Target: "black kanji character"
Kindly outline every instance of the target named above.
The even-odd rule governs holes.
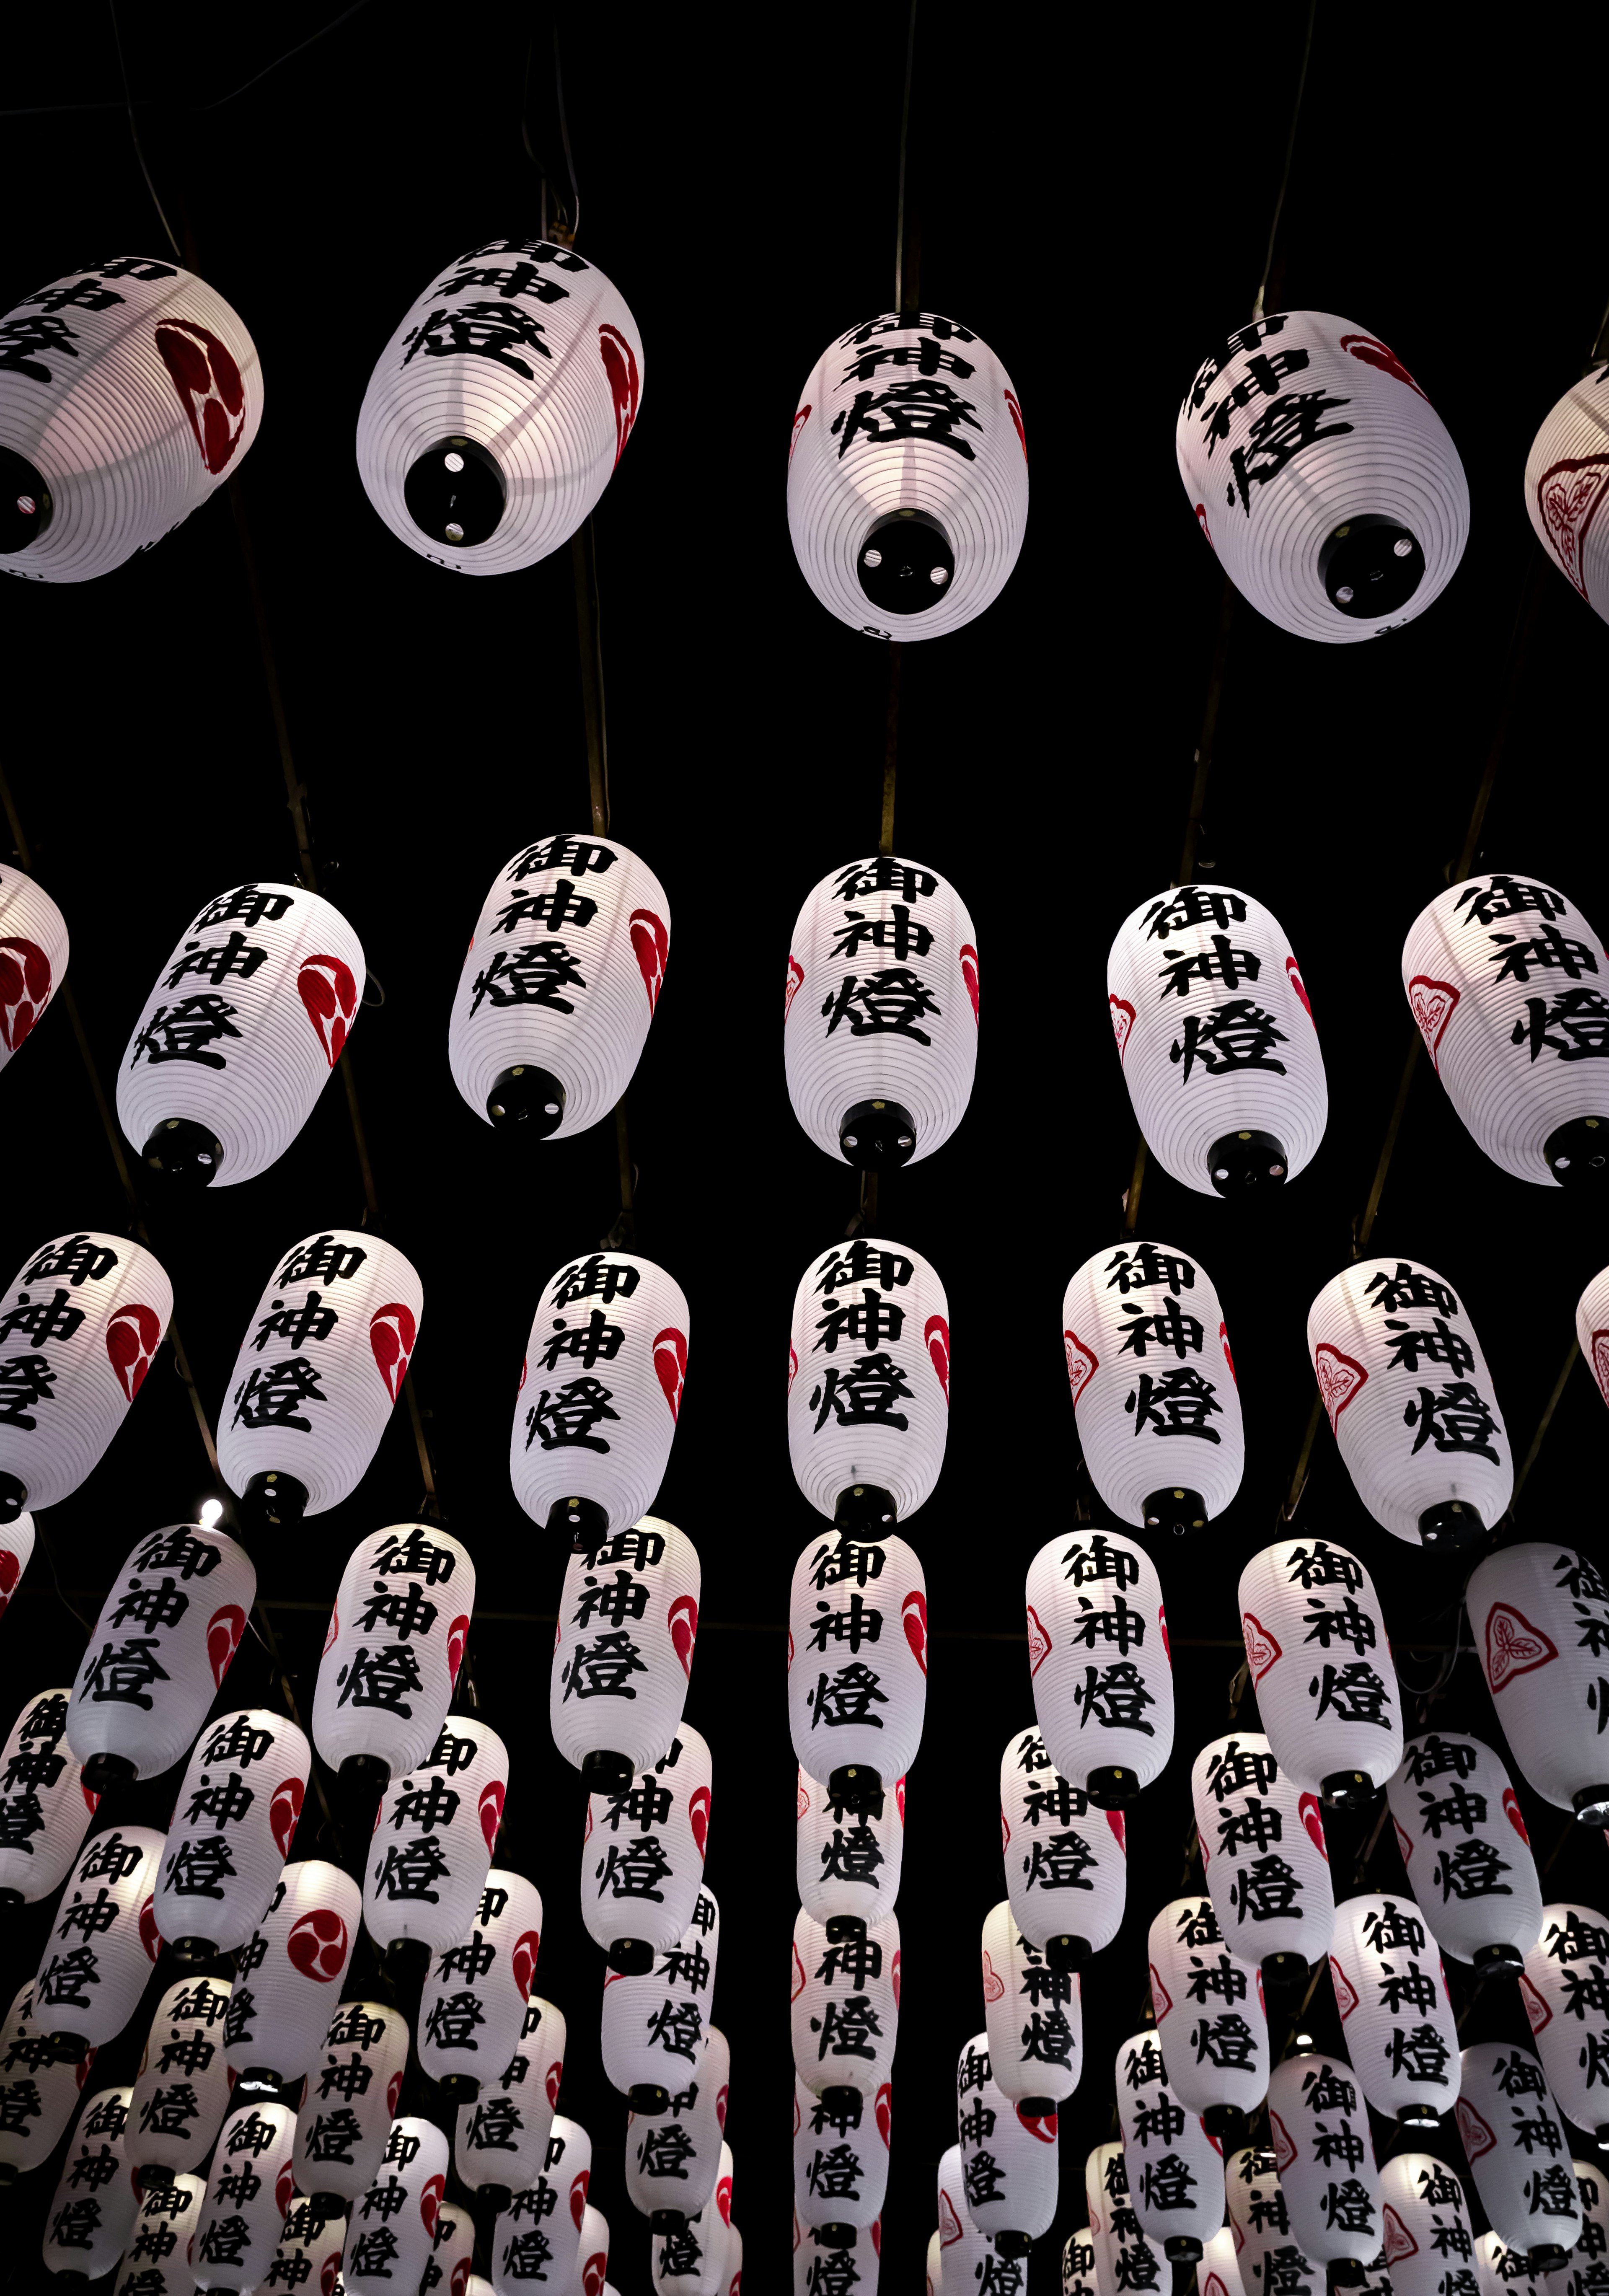
[[[949,448],[969,461],[976,459],[973,447],[956,432],[961,425],[981,431],[974,412],[975,403],[965,398],[940,379],[922,376],[891,383],[880,392],[871,390],[858,390],[849,409],[840,411],[829,429],[840,436],[840,459],[858,435],[874,442],[899,439],[924,439]]]
[[[1437,1394],[1421,1385],[1417,1403],[1408,1403],[1403,1414],[1405,1424],[1419,1426],[1410,1456],[1416,1454],[1427,1440],[1433,1440],[1439,1452],[1469,1452],[1499,1464],[1498,1454],[1492,1446],[1499,1423],[1471,1382],[1449,1381]]]
[[[1182,1036],[1170,1046],[1170,1062],[1183,1064],[1181,1082],[1186,1082],[1197,1060],[1209,1076],[1245,1069],[1258,1069],[1282,1075],[1287,1073],[1284,1063],[1271,1056],[1274,1046],[1289,1041],[1285,1032],[1278,1028],[1273,1017],[1253,1000],[1234,997],[1206,1014],[1186,1013],[1181,1021]]]
[[[1183,1436],[1198,1438],[1217,1445],[1222,1440],[1219,1432],[1206,1423],[1208,1417],[1223,1410],[1216,1400],[1216,1386],[1191,1366],[1176,1366],[1153,1378],[1149,1373],[1141,1373],[1137,1388],[1128,1396],[1124,1409],[1135,1415],[1135,1432],[1137,1437],[1147,1425],[1153,1426],[1159,1438]]]
[[[428,357],[472,356],[492,360],[528,380],[534,380],[534,368],[514,354],[523,349],[550,361],[553,354],[545,339],[541,320],[514,302],[503,301],[466,303],[453,309],[435,308],[402,339],[409,345],[401,363],[406,365],[422,352]]]
[[[249,1430],[267,1426],[291,1428],[304,1432],[311,1431],[312,1420],[301,1414],[300,1406],[312,1402],[323,1403],[329,1400],[318,1382],[322,1374],[304,1356],[298,1355],[278,1362],[253,1366],[247,1379],[234,1390],[234,1410],[231,1424],[242,1424]]]

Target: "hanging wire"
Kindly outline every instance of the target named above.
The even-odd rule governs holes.
[[[1278,232],[1291,174],[1301,111],[1312,48],[1317,10],[1317,0],[1309,0],[1307,27],[1283,170],[1274,211],[1261,277],[1252,314],[1253,320],[1260,320],[1264,313],[1264,304],[1273,265]]]
[[[148,191],[170,247],[176,258],[183,262],[182,253],[158,193],[141,145],[116,8],[115,0],[107,0],[113,30],[132,145]]]
[[[905,310],[907,183],[907,168],[917,0],[912,0],[908,23],[900,131],[896,223],[895,309],[898,314]]]
[[[236,88],[221,96],[199,104],[168,104],[164,107],[201,113],[230,103],[295,56],[320,40],[368,4],[368,0],[354,0],[354,4],[293,47],[283,53]],[[126,101],[106,100],[0,109],[0,119],[126,109],[127,78],[125,74]],[[163,98],[146,99],[149,103],[162,103]]]
[[[554,31],[554,59],[555,88],[562,143],[571,192],[574,201],[574,213],[571,221],[571,242],[579,234],[581,209],[581,197],[573,161],[567,121],[560,52],[559,32],[556,21]]]

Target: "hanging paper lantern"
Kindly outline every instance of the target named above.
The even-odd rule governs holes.
[[[688,1357],[689,1309],[680,1285],[653,1263],[624,1253],[597,1250],[568,1263],[543,1288],[522,1363],[511,1438],[510,1470],[515,1497],[533,1521],[571,1535],[576,1546],[594,1549],[607,1534],[622,1532],[645,1515],[662,1482],[677,1422]]]
[[[1452,2005],[1433,1936],[1411,1898],[1375,1893],[1352,1897],[1337,1906],[1331,1955],[1331,1974],[1346,2047],[1366,2099],[1377,2112],[1406,2127],[1433,2128],[1457,2095],[1459,2078],[1458,2038]]]
[[[1388,1784],[1388,1798],[1400,1851],[1419,1907],[1442,1950],[1480,1969],[1517,1973],[1541,1926],[1542,1893],[1518,1801],[1502,1761],[1481,1741],[1460,1733],[1432,1732],[1407,1742],[1402,1764]]]
[[[13,2184],[19,2176],[43,2164],[51,2155],[78,2102],[97,2052],[92,2048],[79,2059],[76,2045],[53,2038],[53,2011],[36,2007],[37,1981],[31,1976],[15,1995],[0,2033],[0,2189]]]
[[[1583,2211],[1582,2229],[1565,2278],[1552,2284],[1558,2296],[1597,2296],[1609,2276],[1609,2265],[1604,2260],[1609,2254],[1609,2184],[1601,2163],[1575,2159],[1572,2163]]]
[[[0,1424],[0,1521],[15,1525],[25,1506],[37,1510],[57,1505],[76,1491],[94,1469],[118,1431],[162,1341],[172,1311],[172,1285],[154,1255],[129,1238],[81,1231],[48,1241],[24,1261],[0,1309],[0,1343],[12,1350],[0,1364],[4,1416]],[[13,1592],[21,1566],[4,1592]]]
[[[1167,1244],[1139,1242],[1095,1254],[1071,1278],[1063,1300],[1063,1341],[1080,1445],[1095,1488],[1120,1521],[1180,1534],[1199,1530],[1223,1513],[1239,1488],[1244,1459],[1244,1431],[1232,1356],[1218,1295],[1200,1263]]]
[[[829,1942],[825,1927],[800,1910],[793,1927],[791,1989],[791,2027],[795,2070],[812,2092],[836,2106],[851,2088],[873,2103],[890,2078],[898,2038],[901,1947],[898,1915],[888,1915],[862,1935]]]
[[[261,1297],[238,1354],[219,1418],[218,1465],[252,1529],[291,1527],[306,1515],[324,1513],[354,1492],[371,1463],[399,1395],[423,1316],[423,1284],[404,1254],[375,1234],[334,1229],[305,1237],[287,1252]]]
[[[241,1183],[270,1168],[298,1136],[341,1053],[363,998],[366,972],[361,945],[348,922],[328,901],[302,887],[263,881],[235,887],[206,904],[185,930],[141,1012],[119,1070],[116,1104],[121,1127],[150,1168],[190,1188]]]
[[[607,1953],[612,1969],[641,1973],[651,1966],[655,1953],[671,1947],[691,1923],[702,1877],[711,1810],[712,1759],[705,1739],[683,1720],[666,1756],[620,1792],[590,1795],[581,1863],[581,1911],[588,1933]]]
[[[1075,2092],[1082,2067],[1081,1981],[1075,1972],[1052,1970],[1040,1949],[1022,1935],[1007,1901],[1001,1901],[984,1919],[981,1945],[981,1974],[988,2048],[995,2082],[1007,2100],[1030,2118],[1041,2121]]]
[[[1061,2267],[1062,2296],[1100,2296],[1096,2276],[1094,2243],[1088,2226],[1085,2226],[1071,2234],[1063,2246]],[[931,2296],[936,2284],[932,2281],[933,2261],[930,2251],[929,2278]]]
[[[892,1911],[898,1897],[904,1847],[906,1782],[903,1775],[883,1790],[880,1807],[858,1811],[800,1767],[797,1781],[796,1883],[804,1910],[837,1937]]]
[[[674,1947],[659,1956],[649,1972],[640,1974],[604,1974],[600,2046],[604,2072],[612,2086],[626,2095],[633,2112],[662,2114],[702,2061],[703,2039],[711,2008],[719,1938],[718,1906],[711,1890],[701,1886],[692,1922]]]
[[[420,2062],[451,2103],[472,2097],[502,2074],[517,2051],[538,1958],[543,1918],[541,1898],[533,1885],[517,1873],[495,1868],[488,1871],[473,1918],[452,1946],[435,1954],[423,1986],[416,2023]]]
[[[1474,2276],[1480,2296],[1544,2296],[1553,2275],[1532,2274],[1525,2251],[1507,2248],[1496,2233],[1489,2231],[1476,2237],[1473,2248]]]
[[[199,1976],[182,1979],[164,1992],[152,2019],[133,2091],[126,2154],[146,2186],[178,2173],[198,2169],[214,2142],[229,2102],[229,2085],[223,2032],[233,1990],[230,1981]]]
[[[1444,2275],[1458,2273],[1457,2259],[1471,2259],[1473,2248],[1466,2197],[1460,2178],[1438,2158],[1427,2153],[1408,2152],[1395,2154],[1382,2166],[1379,2177],[1383,2206],[1384,2261],[1391,2276],[1393,2296],[1453,2296],[1444,2284]]]
[[[376,2178],[401,2087],[408,2051],[408,2026],[398,2012],[370,2000],[342,2002],[333,2011],[322,2046],[310,2060],[306,2095],[299,2113],[294,2161],[298,2190],[322,2196],[332,2209],[356,2203]]]
[[[86,2099],[47,2215],[43,2240],[44,2262],[50,2272],[98,2279],[117,2263],[132,2228],[138,2198],[124,2149],[131,2089],[109,2087]]]
[[[975,928],[956,890],[936,873],[909,860],[876,853],[829,873],[807,898],[792,931],[784,1008],[784,1061],[790,1100],[800,1126],[824,1152],[862,1170],[883,1171],[920,1160],[940,1147],[965,1115],[975,1072],[979,1024],[979,965]]]
[[[421,2296],[439,2289],[447,2296],[458,2296],[467,2289],[472,2267],[475,2228],[468,2210],[444,2200],[438,2208],[430,2257],[421,2284]]]
[[[947,635],[981,615],[1005,586],[1022,545],[1028,509],[1027,449],[1022,414],[1012,381],[995,354],[968,328],[940,315],[907,309],[869,319],[827,346],[806,382],[792,423],[788,467],[788,519],[795,557],[809,588],[833,616],[857,632],[906,642]]]
[[[857,1813],[885,1800],[918,1753],[926,1705],[927,1616],[925,1579],[919,1560],[907,1540],[891,1534],[869,1544],[845,1532],[807,1544],[795,1566],[791,1585],[788,1668],[789,1718],[794,1750],[801,1768],[825,1779],[830,1793]]]
[[[303,2287],[322,2292],[326,2284],[333,2296],[348,2227],[345,2212],[327,2213],[309,2197],[295,2197],[285,2216],[278,2246],[262,2286],[270,2291]],[[449,2296],[460,2296],[459,2287],[453,2285]]]
[[[610,2248],[610,2227],[603,2213],[589,2203],[584,2209],[573,2285],[579,2296],[604,2296]]]
[[[165,2184],[145,2182],[112,2296],[193,2296],[195,2283],[190,2260],[206,2192],[206,2180],[198,2175],[179,2174]]]
[[[506,1794],[509,1759],[504,1741],[489,1726],[464,1717],[448,1717],[429,1759],[392,1781],[385,1792],[364,1877],[364,1925],[382,1949],[402,1939],[416,1939],[443,1955],[468,1931],[486,1884]]]
[[[1180,475],[1199,524],[1235,587],[1266,618],[1294,635],[1332,644],[1354,644],[1402,626],[1425,611],[1450,580],[1463,554],[1469,529],[1469,489],[1457,448],[1424,393],[1387,346],[1342,317],[1306,310],[1262,316],[1233,332],[1202,363],[1181,406],[1175,436]]]
[[[1269,2048],[1260,1970],[1227,1948],[1209,1896],[1176,1898],[1154,1915],[1148,1931],[1149,1983],[1157,2038],[1164,2052],[1174,2094],[1186,2112],[1200,2117],[1209,2135],[1228,2146],[1246,2130],[1246,2120],[1266,2095],[1269,2064]]]
[[[350,2214],[341,2269],[346,2296],[398,2296],[422,2281],[431,2255],[449,2163],[447,2138],[429,2120],[405,2115],[392,2123],[374,2183]]]
[[[98,1798],[82,1784],[81,1767],[64,1739],[70,1692],[65,1688],[41,1692],[26,1702],[0,1753],[0,1906],[39,1901],[59,1886],[81,1844]]]
[[[357,1884],[340,1869],[322,1860],[308,1859],[286,1866],[261,1922],[242,1953],[225,2025],[226,2062],[241,2081],[254,2083],[262,2093],[276,2090],[305,2073],[317,2054],[335,2006],[357,1933],[361,1902]]]
[[[505,2207],[504,2196],[533,2185],[545,2162],[558,2095],[566,2038],[563,2013],[533,1993],[529,1997],[521,2038],[505,2070],[494,2082],[483,2083],[476,2102],[459,2107],[453,2152],[458,2177],[472,2191],[487,2191]]]
[[[1609,426],[1609,365],[1596,362],[1548,411],[1531,447],[1526,459],[1524,494],[1527,514],[1540,544],[1573,588],[1602,617],[1609,616],[1609,563],[1605,555],[1605,527],[1598,521],[1609,463],[1605,434]]]
[[[1230,1954],[1281,1975],[1299,1963],[1318,1965],[1328,1951],[1334,1919],[1334,1900],[1321,1813],[1317,1798],[1284,1775],[1265,1735],[1235,1731],[1203,1746],[1192,1767],[1191,1786],[1200,1849],[1215,1915]]]
[[[1609,2152],[1609,1924],[1601,1912],[1585,1905],[1559,1902],[1544,1906],[1538,1937],[1527,1951],[1520,1987],[1532,2035],[1551,2093],[1569,2121],[1595,2134],[1601,2147]]]
[[[1045,1954],[1048,1968],[1060,1973],[1080,1970],[1116,1935],[1122,1921],[1126,1893],[1125,1822],[1121,1813],[1096,1811],[1085,1794],[1055,1771],[1038,1728],[1014,1734],[1002,1756],[1000,1779],[1002,1847],[1011,1911],[1022,1935]]]
[[[1126,920],[1114,939],[1108,960],[1110,1013],[1125,1082],[1146,1146],[1160,1164],[1185,1187],[1225,1197],[1277,1188],[1309,1166],[1325,1134],[1328,1105],[1326,1072],[1302,974],[1280,922],[1260,900],[1226,885],[1186,883],[1142,903]]]
[[[259,1923],[291,1850],[310,1773],[311,1751],[298,1725],[268,1710],[255,1708],[226,1715],[201,1733],[185,1771],[170,1824],[154,1907],[158,1929],[183,1960],[199,1960],[243,1946]]]
[[[1453,2111],[1479,2198],[1493,2229],[1506,2246],[1528,2255],[1532,2272],[1553,2272],[1565,2264],[1583,2229],[1581,2203],[1563,2122],[1537,2057],[1515,2044],[1487,2040],[1463,2050],[1461,2091]]]
[[[1400,1691],[1378,1595],[1365,1568],[1351,1553],[1317,1537],[1308,1541],[1288,1536],[1252,1558],[1241,1574],[1238,1596],[1247,1663],[1260,1718],[1285,1776],[1333,1806],[1362,1808],[1372,1802],[1401,1759],[1402,1733]]]
[[[966,2210],[975,2225],[993,2237],[998,2255],[1024,2257],[1055,2218],[1057,2194],[1057,2115],[1054,2107],[1030,2115],[1006,2096],[992,2076],[987,2032],[981,2032],[963,2046],[956,2076],[957,2127]]]
[[[1161,2244],[1142,2230],[1133,2206],[1123,2145],[1118,2141],[1096,2146],[1086,2158],[1085,2194],[1100,2296],[1119,2296],[1121,2291],[1145,2290],[1153,2296],[1165,2296],[1170,2285],[1170,2269]]]
[[[1162,1770],[1172,1750],[1174,1710],[1172,1677],[1161,1582],[1150,1558],[1133,1542],[1082,1528],[1042,1546],[1029,1566],[1027,1589],[1029,1652],[1036,1710],[1047,1748],[1059,1774],[1103,1808],[1127,1808]]]
[[[445,1723],[473,1613],[476,1579],[473,1561],[461,1543],[435,1525],[404,1523],[371,1534],[355,1548],[342,1573],[324,1648],[313,1707],[312,1733],[316,1750],[332,1769],[355,1762],[381,1784],[429,1759]]]
[[[1302,2253],[1322,2267],[1351,2259],[1367,2265],[1380,2251],[1383,2231],[1382,2201],[1366,2106],[1351,2067],[1344,2062],[1310,2052],[1285,2060],[1271,2070],[1268,2102],[1273,2145],[1293,2237]]]
[[[1499,1549],[1473,1572],[1465,1596],[1474,1644],[1510,1749],[1528,1782],[1546,1800],[1594,1827],[1609,1826],[1609,1759],[1601,1744],[1605,1696],[1599,1664],[1609,1638],[1609,1587],[1598,1565],[1584,1553],[1550,1544],[1530,1543]]]
[[[558,2289],[572,2286],[578,2276],[579,2250],[592,2169],[592,2147],[589,2134],[577,2122],[560,2115],[554,2121],[544,2167],[530,2186],[517,2193],[498,2218],[493,2243],[495,2287],[502,2292],[546,2275]]]
[[[1274,2151],[1266,2146],[1249,2146],[1225,2155],[1226,2202],[1244,2296],[1325,2296],[1326,2272],[1301,2252],[1292,2235],[1289,2210],[1281,2186]],[[1468,2296],[1468,2291],[1440,2292],[1440,2296]]]
[[[92,1835],[79,1854],[51,1920],[35,1986],[35,2020],[44,2030],[95,2048],[121,2031],[137,2004],[161,1945],[151,1911],[165,1839],[147,1826],[123,1826]]]
[[[199,2288],[250,2292],[266,2278],[294,2193],[292,2153],[297,2115],[284,2104],[252,2101],[242,2103],[226,2120],[213,2157],[190,2262]]]
[[[0,1069],[4,1067],[36,1028],[66,974],[69,957],[69,934],[64,916],[50,896],[21,871],[10,866],[0,872]],[[0,566],[6,562],[0,549]]]
[[[656,2232],[674,2231],[704,2207],[715,2190],[730,2076],[730,2048],[719,2029],[708,2024],[703,2051],[686,2086],[672,2097],[667,2112],[657,2115],[628,2114],[625,2146],[625,2183],[633,2205]],[[862,2100],[856,2095],[856,2116]]]
[[[729,2284],[726,2267],[728,2252],[733,2162],[730,2149],[722,2144],[715,2195],[700,2213],[677,2229],[652,2236],[652,2285],[666,2296],[723,2296]]]
[[[856,2089],[835,2102],[816,2095],[796,2072],[793,2112],[793,2195],[796,2218],[822,2250],[835,2248],[854,2253],[858,2264],[871,2246],[858,2238],[880,2218],[887,2189],[891,2125],[891,2088],[885,2082],[873,2101]]]
[[[1587,1284],[1578,1302],[1575,1314],[1575,1326],[1579,1349],[1605,1402],[1609,1405],[1609,1267],[1604,1268]]]
[[[1197,2270],[1198,2296],[1244,2296],[1237,2259],[1235,2235],[1233,2226],[1227,2223],[1206,2243]],[[1388,2289],[1383,2296],[1391,2296]]]
[[[1319,1292],[1309,1312],[1307,1337],[1319,1391],[1344,1464],[1363,1504],[1380,1524],[1408,1543],[1458,1545],[1498,1522],[1513,1496],[1513,1461],[1492,1380],[1471,1321],[1446,1280],[1420,1263],[1375,1259],[1348,1267]]]
[[[1223,2179],[1219,2155],[1198,2116],[1185,2111],[1173,2089],[1155,2031],[1145,2029],[1120,2046],[1115,2059],[1116,2095],[1132,2205],[1139,2225],[1151,2238],[1161,2242],[1170,2261],[1195,2261],[1223,2220]]]
[[[580,1773],[590,1792],[620,1792],[668,1754],[680,1727],[697,1633],[702,1571],[693,1542],[665,1520],[648,1516],[612,1534],[590,1554],[573,1554],[567,1564],[551,1667],[549,1716],[554,1745]]]
[[[31,1514],[22,1512],[11,1522],[0,1525],[0,1617],[4,1616],[31,1557],[35,1543],[35,1526]]]
[[[1001,2290],[1007,2296],[1023,2296],[1027,2287],[1027,2265],[1019,2258],[1000,2255],[993,2237],[975,2225],[966,2209],[962,2148],[956,2144],[940,2156],[937,2179],[941,2288],[970,2292],[981,2286]]]

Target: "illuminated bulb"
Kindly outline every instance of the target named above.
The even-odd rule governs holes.
[[[201,1504],[199,1514],[201,1527],[207,1529],[213,1529],[220,1521],[223,1513],[222,1502],[216,1497],[209,1497]]]

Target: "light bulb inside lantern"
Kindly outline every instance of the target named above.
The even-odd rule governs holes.
[[[1310,2050],[1314,2046],[1313,2036],[1305,2032],[1298,2032],[1294,2038],[1296,2046],[1299,2049]]]
[[[221,1520],[223,1513],[223,1503],[214,1496],[203,1501],[199,1511],[199,1520],[201,1529],[213,1529]]]

